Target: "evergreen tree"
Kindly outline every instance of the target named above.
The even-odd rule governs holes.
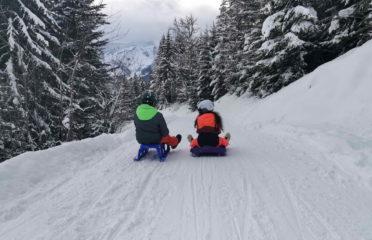
[[[265,7],[266,3],[262,0],[251,0],[249,1],[242,1],[243,6],[240,15],[243,20],[244,38],[243,50],[240,53],[240,57],[241,61],[238,67],[239,82],[235,93],[239,96],[245,93],[250,87],[251,82],[251,78],[255,73],[255,64],[259,61],[260,57],[258,51],[264,41],[261,31],[264,21],[268,15],[268,11]]]
[[[160,67],[163,54],[164,56],[165,42],[165,35],[163,35],[159,43],[158,50],[156,56],[154,60],[153,69],[153,73],[151,74],[150,81],[150,89],[158,96],[159,96],[161,89],[160,84],[161,86],[161,78],[159,77],[161,73],[160,72]],[[158,101],[159,103],[159,98]]]
[[[302,2],[275,1],[270,4],[271,15],[267,17],[263,24],[262,33],[265,40],[257,51],[260,60],[256,64],[250,85],[250,91],[255,95],[262,97],[266,96],[277,91],[303,76],[306,72],[307,64],[305,59],[309,51],[316,47],[313,41],[312,36],[316,35],[318,30],[317,24],[318,20],[317,12],[311,5],[298,5]]]
[[[158,102],[159,106],[167,106],[167,105],[175,102],[177,98],[176,93],[175,73],[173,67],[173,59],[174,55],[171,36],[169,30],[167,36],[163,36],[160,42],[158,53],[155,61],[153,78],[151,84],[151,89],[157,94],[158,98]]]
[[[216,45],[216,30],[214,24],[211,30],[206,30],[202,36],[201,35],[199,57],[198,61],[199,65],[199,75],[198,79],[196,83],[197,87],[197,97],[191,102],[191,106],[194,106],[194,110],[199,101],[207,99],[212,99],[212,90],[210,86],[211,81],[212,81],[211,77],[212,57],[213,50]]]
[[[2,74],[0,89],[2,97],[0,105],[4,106],[1,111],[1,126],[3,138],[2,143],[7,154],[1,154],[9,157],[27,150],[36,150],[45,148],[59,143],[59,134],[61,127],[60,117],[63,103],[66,99],[64,92],[66,86],[57,75],[60,63],[57,50],[60,44],[58,37],[59,28],[50,9],[49,2],[41,0],[18,1],[10,0],[2,0],[0,8],[0,70]]]
[[[364,43],[370,39],[371,25],[368,19],[371,15],[370,2],[369,0],[342,0],[335,3],[335,12],[331,20],[326,22],[326,29],[327,37],[326,41],[322,42],[322,46],[324,47],[333,54],[332,58],[344,53],[349,50]]]
[[[109,79],[107,67],[102,61],[102,48],[107,42],[103,37],[104,32],[98,29],[106,23],[105,16],[102,12],[103,4],[95,4],[93,0],[57,0],[58,4],[56,7],[59,17],[59,25],[65,30],[61,57],[63,64],[63,78],[69,88],[69,103],[65,110],[63,123],[67,130],[65,140],[81,139],[87,137],[92,137],[107,131],[107,127],[108,123],[104,121],[104,114],[102,94]]]
[[[250,15],[251,13],[247,11],[248,3],[252,4],[250,1],[236,0],[230,0],[229,5],[226,11],[227,18],[226,29],[225,28],[227,40],[225,46],[227,52],[227,56],[226,73],[227,77],[226,81],[227,89],[230,93],[235,93],[239,87],[240,69],[242,68],[244,43],[245,41],[244,36],[248,31],[252,20],[254,21]]]
[[[369,39],[371,39],[372,37],[372,27],[371,28],[370,26],[372,26],[372,5],[372,1],[370,1],[368,9],[369,15],[367,17],[367,23],[369,23],[369,30],[368,31]],[[365,0],[367,1],[369,0]]]
[[[196,87],[195,83],[197,78],[197,60],[198,56],[197,47],[197,38],[198,28],[196,22],[198,21],[192,16],[188,16],[183,19],[176,19],[172,28],[172,31],[174,40],[174,53],[175,51],[173,62],[176,69],[176,79],[175,81],[177,86],[177,102],[186,102],[196,97]]]
[[[164,85],[162,94],[164,98],[168,104],[174,103],[177,100],[176,91],[177,86],[176,85],[175,78],[176,74],[175,74],[172,61],[173,61],[174,50],[172,45],[172,41],[170,32],[168,31],[165,41],[164,49],[164,53],[160,63],[160,69],[162,69],[162,73],[158,76],[163,80]]]
[[[220,13],[217,19],[216,26],[217,36],[218,42],[213,52],[213,57],[214,55],[212,66],[212,80],[210,84],[212,91],[212,95],[215,101],[227,93],[228,88],[226,79],[228,79],[228,75],[227,71],[228,67],[228,62],[229,54],[227,46],[229,40],[228,37],[228,33],[229,29],[228,28],[229,18],[228,13],[229,1],[223,0],[223,1],[220,7]]]

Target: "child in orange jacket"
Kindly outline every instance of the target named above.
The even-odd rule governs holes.
[[[214,112],[214,105],[212,101],[208,100],[204,100],[197,105],[199,113],[199,116],[196,118],[194,126],[197,130],[198,135],[199,134],[197,139],[193,139],[192,135],[188,135],[188,139],[190,143],[191,148],[198,147],[209,146],[222,147],[226,147],[229,145],[229,141],[231,136],[228,132],[224,138],[218,136],[223,130],[223,126],[221,116],[216,112]]]

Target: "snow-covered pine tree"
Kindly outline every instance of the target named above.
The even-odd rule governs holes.
[[[159,95],[161,90],[160,85],[161,85],[160,72],[160,68],[162,57],[164,54],[165,39],[165,35],[163,35],[159,43],[159,44],[156,56],[155,57],[153,65],[153,71],[150,77],[150,82],[149,87],[158,97],[158,103],[159,101]],[[161,99],[160,102],[162,101]]]
[[[160,79],[162,79],[164,84],[163,89],[163,93],[164,97],[168,104],[174,103],[177,99],[176,93],[177,95],[176,74],[173,65],[174,52],[174,48],[170,31],[168,31],[164,44],[164,50],[161,61],[160,62],[160,69],[162,69],[160,76],[159,74]]]
[[[148,82],[146,82],[144,78],[140,76],[135,75],[132,79],[132,92],[134,93],[133,100],[133,106],[132,104],[133,111],[137,106],[137,105],[141,103],[141,99],[142,95],[146,90],[149,86]],[[132,115],[130,120],[133,120],[133,113]]]
[[[359,46],[371,39],[372,39],[372,35],[371,37],[372,31],[372,1],[370,0],[362,0],[356,4],[355,12],[354,16],[355,20],[355,34],[358,36],[359,40],[356,45]]]
[[[371,24],[369,18],[371,18],[371,0],[342,0],[336,2],[334,7],[336,11],[331,20],[332,21],[327,22],[327,30],[328,36],[326,41],[322,42],[322,46],[326,48],[333,53],[334,57],[344,53],[349,50],[357,46],[360,46],[371,38],[370,34],[372,30]]]
[[[229,2],[228,0],[223,0],[220,7],[220,13],[217,18],[216,25],[217,36],[218,42],[213,52],[212,73],[212,80],[210,86],[212,89],[212,95],[215,101],[216,100],[223,96],[227,93],[228,89],[227,82],[226,80],[228,76],[227,70],[229,54],[227,45],[229,40],[228,37],[228,33],[229,29],[228,28],[229,18],[228,14]]]
[[[306,58],[307,54],[316,48],[312,38],[319,31],[318,24],[318,18],[317,11],[310,5],[308,1],[290,1],[278,0],[270,3],[269,7],[271,14],[263,23],[262,34],[265,40],[258,50],[259,58],[260,59],[256,65],[250,86],[250,91],[255,95],[262,97],[266,96],[277,91],[303,76],[306,72],[307,65]]]
[[[173,103],[177,100],[177,95],[176,74],[173,67],[174,51],[172,38],[169,30],[165,39],[163,49],[160,61],[159,68],[159,78],[161,79],[161,83],[162,88],[160,94],[161,94],[161,98],[165,100],[167,105]]]
[[[371,28],[372,24],[372,1],[370,0],[369,6],[368,9],[369,14],[367,18],[367,22],[369,27],[369,31],[368,29],[370,40],[372,37],[372,26]]]
[[[227,58],[226,71],[227,78],[226,79],[226,85],[230,93],[234,93],[240,90],[239,81],[240,75],[240,71],[244,57],[243,51],[245,39],[244,38],[245,34],[249,31],[252,24],[257,19],[253,19],[252,13],[249,11],[248,4],[252,4],[252,1],[234,0],[230,0],[229,5],[226,11],[227,19],[226,33],[227,37],[227,41],[225,45],[228,56]]]
[[[63,78],[69,87],[69,104],[65,110],[63,123],[67,130],[65,139],[69,141],[74,139],[78,139],[95,136],[99,134],[107,131],[107,124],[104,120],[105,109],[103,107],[101,96],[109,79],[107,67],[102,60],[102,48],[108,42],[103,38],[104,32],[99,28],[106,24],[105,16],[102,12],[104,5],[91,0],[57,0],[56,10],[59,16],[58,23],[64,31],[64,39],[62,43],[62,48],[61,59],[63,63]]]
[[[196,85],[195,85],[197,78],[197,60],[198,56],[197,47],[197,34],[198,32],[197,21],[192,15],[184,18],[179,19],[175,19],[172,29],[172,33],[174,40],[174,49],[175,53],[173,63],[176,70],[177,97],[177,102],[186,102],[196,97]]]
[[[2,0],[0,8],[0,69],[3,73],[0,90],[3,95],[1,99],[3,107],[1,114],[2,139],[7,158],[27,150],[34,150],[41,149],[58,144],[61,125],[60,117],[63,103],[66,99],[64,92],[66,86],[57,75],[60,62],[57,56],[59,44],[58,33],[59,28],[50,9],[49,2],[42,0]]]
[[[238,86],[235,93],[239,96],[245,93],[249,87],[251,82],[251,78],[255,73],[255,66],[259,59],[258,49],[260,48],[264,40],[261,32],[264,21],[268,15],[268,10],[265,6],[267,2],[266,0],[252,0],[248,1],[242,1],[243,5],[240,12],[241,18],[244,22],[243,28],[245,33],[244,38],[244,45],[242,53],[241,51],[242,56],[240,57],[241,61],[238,67],[239,73],[239,81]]]
[[[8,86],[8,78],[6,74],[0,71],[0,133],[0,162],[7,159],[16,154],[23,152],[24,145],[28,140],[23,138],[24,131],[21,127],[16,125],[16,124],[21,122],[23,116],[18,115],[21,113],[14,105],[9,102],[12,91],[10,86]],[[20,118],[17,123],[17,118]]]
[[[158,98],[158,103],[160,107],[166,106],[173,103],[177,100],[176,92],[177,86],[175,80],[175,72],[173,66],[173,61],[174,53],[172,44],[172,39],[169,30],[167,35],[162,37],[159,46],[158,52],[155,61],[154,68],[154,72],[152,78],[150,89],[151,89],[157,94]]]
[[[202,100],[208,99],[212,99],[212,90],[210,86],[211,81],[212,53],[216,43],[216,32],[214,24],[211,30],[207,30],[201,35],[199,45],[200,50],[199,51],[199,57],[198,61],[199,69],[198,79],[196,83],[197,89],[197,94],[196,98],[190,100],[190,104],[193,110],[195,110],[197,103]]]

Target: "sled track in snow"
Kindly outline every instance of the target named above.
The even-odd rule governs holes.
[[[280,239],[293,240],[365,240],[372,235],[372,214],[371,210],[372,192],[349,174],[345,173],[329,156],[309,143],[295,133],[284,135],[267,133],[262,130],[243,129],[232,119],[227,119],[224,126],[232,135],[232,141],[226,157],[207,157],[195,158],[191,157],[187,143],[183,142],[175,151],[171,151],[165,162],[159,162],[155,155],[150,154],[142,161],[134,163],[133,158],[136,154],[138,145],[133,139],[134,130],[129,130],[124,137],[130,139],[107,152],[92,153],[83,159],[84,165],[78,166],[71,171],[41,183],[11,203],[0,206],[0,238],[6,240],[27,240],[32,233],[34,240],[48,239],[59,240],[97,239],[102,240],[227,240],[276,240]],[[193,121],[192,117],[172,118],[169,125],[172,132],[188,134],[184,128]]]

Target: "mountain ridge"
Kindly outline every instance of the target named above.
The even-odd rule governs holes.
[[[108,43],[104,50],[104,58],[106,63],[116,66],[127,76],[132,77],[135,75],[143,77],[146,80],[148,80],[151,74],[154,61],[156,56],[157,50],[157,46],[155,42],[151,41],[144,42],[116,42]]]

